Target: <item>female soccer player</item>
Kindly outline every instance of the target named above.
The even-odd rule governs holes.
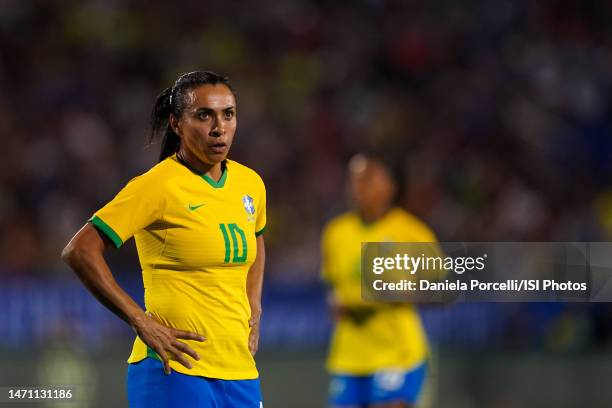
[[[261,395],[258,374],[253,357],[257,349],[261,306],[261,294],[265,252],[263,236],[266,222],[265,187],[260,177],[252,170],[227,158],[236,130],[236,98],[227,78],[213,73],[196,71],[180,76],[172,87],[168,88],[157,97],[152,113],[153,135],[164,130],[160,162],[145,173],[132,179],[109,203],[95,213],[64,249],[62,256],[92,293],[105,305],[133,328],[137,335],[128,361],[127,388],[130,407],[261,407]],[[133,235],[135,239],[143,276],[146,311],[141,309],[117,284],[103,257],[103,249],[112,246],[119,247]]]
[[[411,305],[367,303],[361,299],[360,257],[362,242],[435,242],[435,236],[423,222],[393,204],[399,186],[398,181],[385,161],[375,155],[360,154],[353,157],[349,164],[348,188],[354,209],[331,220],[324,229],[322,240],[322,277],[329,287],[329,299],[336,323],[327,363],[331,378],[329,402],[331,407],[366,407],[389,408],[410,407],[416,403],[425,378],[425,361],[427,353],[427,341],[418,312]]]

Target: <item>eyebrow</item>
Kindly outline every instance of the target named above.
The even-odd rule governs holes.
[[[206,113],[210,112],[214,112],[215,110],[211,108],[207,107],[200,107],[195,110],[196,113],[206,112]],[[219,110],[223,111],[234,110],[235,108],[236,107],[232,105],[221,109]]]

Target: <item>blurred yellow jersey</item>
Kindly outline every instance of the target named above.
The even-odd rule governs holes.
[[[427,340],[417,309],[411,305],[386,304],[363,301],[361,297],[361,242],[435,242],[436,238],[432,231],[422,222],[402,209],[394,208],[378,221],[371,224],[364,224],[356,213],[348,213],[341,215],[330,221],[324,230],[322,240],[322,278],[329,286],[332,296],[339,305],[356,308],[353,317],[342,317],[337,321],[330,348],[327,364],[328,369],[332,374],[363,375],[370,375],[382,369],[410,369],[422,363],[427,355]]]
[[[134,235],[143,276],[146,309],[168,326],[201,334],[207,339],[203,342],[184,340],[199,354],[200,360],[196,361],[187,356],[194,367],[190,370],[175,361],[170,361],[172,369],[181,373],[229,380],[258,378],[258,372],[248,348],[250,308],[246,291],[247,274],[256,257],[256,236],[262,233],[266,224],[266,206],[265,187],[260,177],[252,170],[234,161],[226,160],[222,176],[217,183],[207,176],[194,173],[184,165],[173,155],[159,163],[144,174],[133,179],[106,205],[94,214],[90,221],[107,235],[117,247]],[[128,363],[138,362],[153,353],[137,336]]]

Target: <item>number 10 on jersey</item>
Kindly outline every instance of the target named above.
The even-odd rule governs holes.
[[[244,231],[238,227],[236,223],[230,223],[228,224],[219,224],[219,226],[223,236],[225,247],[225,252],[224,263],[229,263],[233,248],[233,253],[232,262],[237,263],[244,263],[247,258],[247,240]],[[241,242],[242,251],[238,250]],[[239,242],[238,236],[241,238]],[[230,235],[231,237],[231,245],[230,242]]]

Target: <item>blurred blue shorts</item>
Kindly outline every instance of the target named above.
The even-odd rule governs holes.
[[[244,408],[263,408],[259,379],[247,380],[224,380],[181,374],[173,370],[169,376],[164,374],[161,361],[149,357],[137,363],[128,365],[127,382],[127,393],[130,408]]]
[[[334,407],[351,406],[361,406],[375,403],[401,401],[414,405],[417,401],[423,386],[426,374],[426,364],[424,363],[409,371],[396,370],[380,371],[373,375],[365,376],[333,375],[331,380],[329,394],[329,404]]]

